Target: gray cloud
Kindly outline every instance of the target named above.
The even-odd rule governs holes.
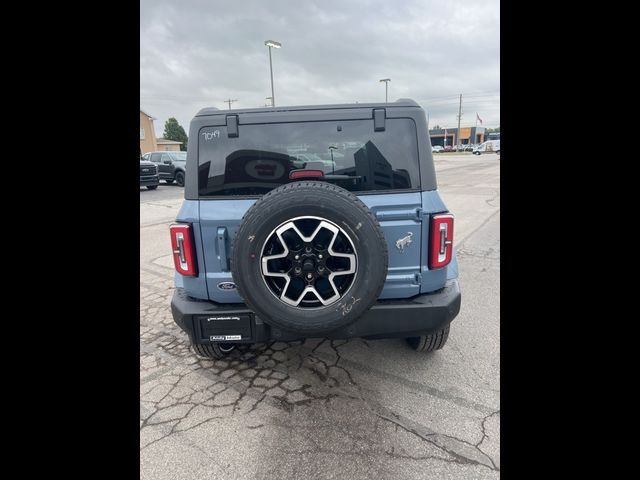
[[[226,109],[225,98],[239,99],[232,107],[262,107],[270,93],[268,50],[263,41],[272,38],[282,43],[284,48],[273,51],[273,62],[276,104],[283,105],[384,101],[384,84],[377,81],[390,76],[389,99],[412,97],[429,111],[431,125],[456,126],[458,94],[463,93],[463,125],[474,125],[477,111],[486,126],[497,126],[500,120],[499,21],[499,1],[493,0],[483,2],[460,0],[455,2],[429,1],[372,1],[356,0],[342,1],[244,0],[235,2],[195,0],[166,1],[142,0],[140,32],[140,102],[143,109],[157,118],[156,131],[161,136],[166,118],[173,116],[187,129],[193,115],[206,105]]]

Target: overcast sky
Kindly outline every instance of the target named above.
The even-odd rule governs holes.
[[[229,108],[224,99],[237,99],[232,108],[262,108],[271,96],[267,39],[279,40],[283,48],[272,50],[276,106],[384,101],[384,85],[378,79],[389,78],[389,102],[401,98],[413,98],[429,112],[430,126],[457,127],[458,95],[463,94],[462,126],[476,125],[476,111],[487,128],[500,125],[499,4],[497,0],[455,0],[451,2],[420,0],[319,0],[315,1],[291,0],[172,0],[140,0],[140,108],[154,117],[157,136],[161,137],[166,119],[175,116],[188,133],[189,122],[197,111],[204,107]]]

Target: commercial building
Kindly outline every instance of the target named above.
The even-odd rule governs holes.
[[[478,144],[483,143],[486,139],[486,131],[485,127],[461,127],[459,136],[457,128],[437,129],[430,129],[429,132],[431,143],[434,146],[438,145],[443,146],[448,145],[453,146],[458,144],[458,136],[460,140],[460,144]]]
[[[180,151],[183,142],[174,141],[163,138],[157,138],[156,141],[157,147],[157,151]]]

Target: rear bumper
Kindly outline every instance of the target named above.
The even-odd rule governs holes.
[[[449,280],[444,288],[434,293],[418,295],[409,299],[395,300],[379,300],[362,316],[352,324],[334,331],[324,337],[342,339],[354,337],[377,338],[409,337],[424,335],[442,329],[456,317],[460,309],[461,297],[458,280]],[[194,299],[186,295],[183,289],[176,289],[172,298],[171,307],[174,320],[181,329],[186,332],[193,343],[203,344],[221,341],[232,343],[251,343],[273,341],[290,341],[304,338],[300,335],[266,324],[243,304],[224,304]]]

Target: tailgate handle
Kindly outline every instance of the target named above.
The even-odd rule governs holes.
[[[219,227],[217,230],[217,255],[220,265],[221,271],[229,271],[227,249],[227,231],[226,227]]]

